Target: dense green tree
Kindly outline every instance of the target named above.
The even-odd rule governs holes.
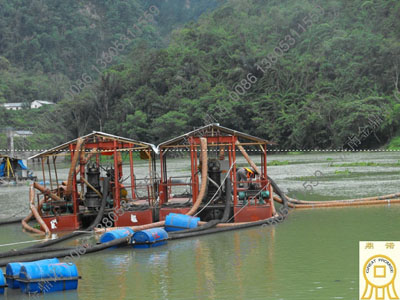
[[[40,96],[45,92],[61,104],[44,113],[59,126],[54,130],[42,125],[39,131],[44,134],[60,132],[51,142],[68,139],[95,129],[156,143],[215,120],[225,126],[270,139],[278,143],[280,147],[313,148],[349,148],[349,138],[360,137],[361,129],[370,126],[372,117],[381,120],[357,147],[362,148],[378,147],[386,144],[400,132],[399,113],[400,41],[400,3],[395,0],[374,1],[356,0],[352,1],[338,0],[317,1],[297,0],[249,0],[205,1],[157,1],[161,13],[126,50],[126,54],[101,69],[99,78],[93,76],[93,82],[77,95],[63,100],[65,89],[58,78],[88,69],[100,56],[104,48],[126,31],[125,25],[136,19],[144,9],[156,1],[104,1],[101,5],[93,1],[85,1],[77,3],[39,1],[20,7],[0,0],[0,7],[8,21],[0,21],[0,52],[11,64],[0,59],[0,99],[17,99],[23,95]],[[6,77],[13,74],[29,51],[34,59],[25,61],[23,66],[35,71],[35,77],[29,75]],[[46,76],[47,72],[52,72],[60,85],[50,92],[36,78]],[[201,12],[205,12],[195,23],[182,24],[197,17]],[[165,38],[164,33],[179,27]],[[63,25],[64,16],[72,17]],[[17,118],[18,113],[7,118]]]

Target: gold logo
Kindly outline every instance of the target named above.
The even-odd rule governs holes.
[[[396,255],[395,246],[399,242],[360,242],[360,267],[362,267],[360,270],[360,299],[371,300],[389,300],[400,299],[396,291],[396,284],[398,284],[396,263],[395,262],[399,255]]]

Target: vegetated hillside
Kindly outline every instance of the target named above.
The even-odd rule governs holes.
[[[319,8],[309,1],[232,0],[197,22],[175,32],[170,45],[165,49],[155,49],[148,47],[134,49],[132,57],[140,53],[139,59],[133,59],[109,70],[96,91],[96,97],[83,98],[75,100],[86,107],[97,107],[96,113],[82,126],[75,127],[73,134],[81,133],[98,127],[110,132],[154,142],[163,140],[202,124],[205,114],[212,115],[221,124],[274,140],[282,147],[315,148],[341,147],[350,148],[347,144],[348,137],[356,136],[362,143],[356,147],[375,147],[383,144],[394,135],[399,126],[398,100],[393,96],[398,84],[400,44],[400,3],[394,0],[376,1],[319,1]],[[369,133],[360,135],[365,126],[369,128]],[[240,99],[232,93],[235,89],[241,95]],[[236,86],[242,82],[242,88]]]
[[[223,125],[277,141],[281,147],[314,148],[344,147],[350,149],[348,138],[356,136],[360,141],[359,148],[377,147],[386,143],[399,130],[400,100],[393,96],[398,87],[400,64],[400,4],[397,0],[363,1],[328,0],[324,1],[288,0],[229,0],[225,4],[191,24],[174,32],[169,47],[161,49],[145,43],[134,45],[127,60],[109,69],[91,92],[82,92],[73,100],[62,101],[51,115],[53,121],[62,131],[65,139],[97,129],[155,143],[204,124],[204,117],[210,115]]]
[[[149,45],[159,46],[160,41],[159,28],[166,34],[178,24],[193,20],[206,10],[214,7],[218,4],[217,0],[208,1],[200,0],[195,1],[179,0],[170,1],[166,0],[151,1],[147,0],[103,1],[85,0],[81,1],[69,0],[34,0],[30,1],[0,0],[0,55],[4,56],[13,64],[30,71],[50,73],[62,73],[66,75],[80,76],[82,72],[86,72],[101,56],[103,51],[113,45],[112,43],[129,29],[134,30],[131,26],[140,24],[139,20],[150,6],[154,5],[160,9],[159,16],[154,22],[150,22],[144,27],[142,36],[137,30],[138,39],[143,38],[149,41]]]
[[[81,1],[71,0],[34,0],[30,1],[0,0],[0,102],[27,102],[37,99],[60,100],[71,84],[82,78],[85,73],[96,79],[100,71],[120,61],[136,43],[145,42],[151,47],[165,47],[169,32],[183,23],[194,20],[206,10],[215,8],[221,1],[215,0],[210,1],[202,0],[193,1],[183,0],[168,1],[164,0],[151,1],[145,0],[103,1],[85,0]],[[62,85],[58,94],[43,88],[39,82],[48,81],[58,86]],[[115,41],[124,41],[126,47],[119,46],[118,55],[113,57],[110,63],[110,56],[116,51],[109,47],[115,47]]]
[[[111,66],[120,63],[135,45],[157,48],[165,48],[168,44],[170,31],[198,18],[203,12],[213,9],[225,0],[173,0],[134,0],[112,1],[34,0],[30,1],[0,0],[0,104],[8,102],[23,102],[28,106],[32,100],[41,99],[57,102],[63,98],[71,98],[71,90],[76,93],[78,85],[79,92],[85,93],[96,85],[100,73]],[[54,110],[60,111],[58,107],[49,107],[39,110],[11,112],[0,107],[0,129],[9,126],[16,128],[33,130],[35,135],[29,139],[15,139],[20,148],[41,148],[52,145],[71,136],[71,126],[63,127],[62,120],[69,120],[69,111],[65,112],[65,116],[46,112]],[[118,53],[110,58],[110,47],[114,47],[118,40]],[[0,141],[2,148],[6,148],[6,138],[1,134]],[[131,59],[138,59],[138,55],[133,54]],[[80,91],[83,85],[85,92]],[[74,104],[69,107],[74,110]],[[81,83],[85,80],[85,86]]]

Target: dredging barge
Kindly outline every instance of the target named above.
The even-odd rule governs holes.
[[[140,226],[163,222],[168,214],[173,213],[195,215],[205,222],[225,217],[225,222],[232,223],[255,222],[273,217],[276,213],[273,203],[273,190],[271,182],[267,175],[267,146],[272,142],[214,124],[210,124],[155,146],[148,143],[99,132],[91,133],[31,157],[42,161],[42,173],[44,185],[35,182],[30,189],[30,204],[32,212],[23,222],[24,228],[37,233],[46,233],[87,228],[100,213],[105,217],[113,212],[119,211],[118,218],[107,218],[107,227]],[[184,176],[169,176],[168,172],[170,157],[179,152],[187,152],[190,158],[190,173]],[[67,181],[60,182],[55,160],[61,156],[68,156],[71,162]],[[141,178],[136,178],[134,160],[138,157],[148,161],[148,173]],[[253,162],[247,154],[244,147],[257,150],[259,161]],[[241,153],[248,162],[248,168],[238,168],[237,157]],[[27,222],[33,215],[41,225],[41,230],[30,227]],[[103,199],[107,203],[103,212],[100,208]],[[160,176],[157,175],[157,157],[159,161]],[[123,167],[124,160],[129,162]],[[246,171],[249,176],[242,176]]]
[[[68,275],[63,280],[71,281],[67,289],[65,284],[58,286],[60,278],[47,275],[50,281],[50,291],[76,289],[78,277],[75,264],[48,262],[58,257],[64,257],[63,261],[70,261],[82,255],[118,246],[129,245],[135,248],[149,248],[163,245],[168,241],[196,236],[277,223],[284,220],[289,208],[306,208],[400,203],[400,193],[382,196],[347,200],[323,201],[304,201],[287,197],[267,174],[267,146],[270,142],[214,124],[204,127],[155,146],[150,144],[99,132],[92,133],[34,156],[42,161],[44,186],[35,182],[30,189],[31,214],[22,221],[26,229],[42,234],[66,230],[84,229],[22,249],[0,253],[0,266],[26,266],[44,264],[51,266],[72,267],[76,275],[72,277]],[[182,151],[188,151],[190,159],[190,173],[186,176],[168,176],[169,157]],[[98,231],[105,232],[100,239],[100,244],[82,244],[75,248],[58,247],[54,245],[96,229],[97,225],[101,225]],[[55,163],[58,156],[68,156],[71,161],[67,181],[59,182]],[[134,157],[148,160],[148,174],[143,178],[136,178],[133,165]],[[10,288],[15,281],[30,284],[23,276],[22,268],[17,276],[18,270],[6,275]],[[259,155],[259,167],[248,155],[244,147]],[[42,230],[30,227],[27,223],[32,216],[36,218]],[[240,168],[236,154],[243,155],[249,167]],[[6,286],[0,271],[0,295]],[[157,157],[160,165],[160,176],[156,175]],[[274,201],[282,204],[277,212],[274,207]],[[32,260],[31,254],[37,260],[48,260],[20,264]],[[33,292],[48,292],[42,286]],[[129,160],[127,167],[123,167],[123,160]],[[49,187],[45,186],[48,173]],[[112,213],[118,218],[111,218]]]

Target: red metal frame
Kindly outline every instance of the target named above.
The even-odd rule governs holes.
[[[122,142],[112,139],[106,141],[107,137],[94,137],[94,141],[86,142],[84,146],[85,151],[94,150],[100,151],[95,156],[96,165],[100,167],[100,155],[113,155],[114,176],[115,180],[110,183],[113,187],[112,193],[114,201],[113,212],[117,211],[121,206],[121,188],[131,188],[132,200],[136,200],[134,170],[132,149],[136,145],[133,143]],[[73,185],[72,195],[73,213],[66,212],[56,216],[51,215],[47,213],[40,212],[44,221],[51,231],[74,230],[79,229],[82,222],[83,214],[79,211],[80,195],[78,184],[78,179],[85,178],[85,174],[87,162],[80,155],[79,164],[79,175],[74,173],[72,186]],[[146,200],[149,205],[148,209],[133,211],[125,211],[122,215],[118,213],[118,218],[115,219],[114,226],[127,226],[148,224],[153,222],[153,209],[151,195],[155,195],[152,190],[154,186],[147,186],[147,196]],[[118,180],[123,177],[123,172],[120,154],[121,150],[129,152],[129,170],[131,178],[130,186],[124,187]],[[71,163],[76,152],[76,140],[66,146],[69,153]],[[54,193],[60,194],[61,190],[57,189]],[[148,148],[139,148],[151,151],[150,145]],[[51,225],[56,221],[57,227]],[[44,171],[44,163],[43,165],[43,173]]]
[[[271,193],[269,199],[265,199],[266,203],[259,203],[257,196],[255,200],[245,205],[239,204],[238,193],[238,183],[236,179],[236,174],[237,170],[236,163],[237,158],[236,153],[237,149],[236,144],[238,137],[233,135],[227,136],[204,136],[207,140],[208,147],[217,147],[223,145],[228,148],[228,153],[229,167],[231,168],[230,177],[233,187],[234,222],[245,222],[261,220],[272,216],[272,208],[273,202],[272,189],[267,178],[267,144],[258,144],[263,150],[260,156],[261,160],[261,175],[259,179],[251,182],[260,184],[261,190],[267,190]],[[190,136],[188,139],[190,147],[190,153],[192,198],[193,204],[198,197],[199,183],[199,179],[197,175],[198,165],[197,153],[200,146],[200,137]],[[160,152],[161,174],[160,197],[160,204],[164,204],[168,201],[171,188],[182,184],[176,183],[172,183],[164,169],[165,158],[164,155],[168,148],[161,147]],[[186,213],[191,208],[176,208],[162,207],[160,210],[160,220],[164,220],[165,216],[172,212],[179,213]]]
[[[158,207],[153,207],[154,195],[153,184],[142,185],[136,182],[134,171],[133,150],[136,144],[127,142],[122,139],[107,139],[105,135],[87,140],[84,145],[86,151],[97,149],[95,157],[96,164],[100,167],[100,155],[113,155],[114,177],[112,194],[114,199],[114,212],[121,207],[121,188],[130,189],[132,201],[139,203],[146,197],[136,197],[136,189],[141,188],[147,190],[146,202],[150,208],[138,211],[125,211],[122,215],[118,213],[118,217],[114,222],[114,226],[122,226],[143,225],[153,222],[154,209],[159,209],[159,219],[163,221],[170,212],[181,213],[187,213],[191,207],[181,207],[175,208],[163,206],[169,201],[172,186],[189,185],[191,190],[192,198],[191,200],[193,204],[198,198],[200,182],[198,174],[199,163],[198,159],[201,142],[201,137],[193,135],[188,136],[190,152],[190,183],[174,183],[168,179],[166,157],[169,148],[186,147],[178,142],[159,146],[160,158],[161,180],[158,187],[160,203]],[[262,190],[270,190],[269,199],[265,199],[267,203],[259,203],[258,199],[245,205],[239,201],[238,192],[240,191],[236,177],[237,170],[236,161],[238,148],[236,144],[240,138],[246,138],[243,133],[237,137],[236,133],[222,135],[217,131],[213,130],[210,134],[202,133],[202,137],[207,139],[208,149],[215,147],[228,152],[228,158],[233,194],[233,209],[235,222],[246,222],[264,219],[272,216],[272,209],[273,201],[272,188],[267,177],[267,142],[256,138],[250,139],[249,143],[241,145],[254,145],[261,148],[261,175],[259,179],[252,181],[260,184]],[[81,225],[84,211],[79,212],[80,194],[85,191],[78,188],[78,180],[85,177],[85,173],[87,162],[80,156],[79,178],[76,172],[73,177],[73,188],[72,193],[73,213],[67,213],[56,216],[50,216],[44,212],[42,217],[50,229],[52,220],[56,219],[58,226],[57,230],[77,230]],[[128,152],[129,160],[130,184],[124,186],[118,180],[123,177],[120,150]],[[71,162],[76,151],[76,140],[68,144],[64,150],[69,150]],[[58,188],[54,192],[61,196],[62,190]],[[139,148],[146,151],[152,151],[151,147]],[[150,169],[152,168],[152,157],[149,157]],[[49,167],[49,179],[52,183],[50,165]],[[43,155],[42,160],[43,173],[44,167]]]

